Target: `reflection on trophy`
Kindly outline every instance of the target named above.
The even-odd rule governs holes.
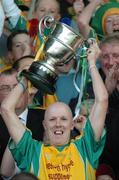
[[[73,58],[76,58],[76,50],[81,46],[84,41],[83,37],[75,32],[74,30],[65,24],[59,22],[55,22],[53,18],[51,16],[47,16],[42,19],[43,20],[45,25],[46,25],[48,21],[49,25],[52,21],[53,26],[53,30],[52,31],[45,42],[43,51],[44,53],[45,54],[43,59],[41,60],[39,60],[38,54],[36,54],[37,60],[36,57],[33,63],[32,63],[30,67],[27,71],[25,70],[21,73],[26,77],[27,77],[36,88],[41,90],[45,93],[52,94],[55,92],[55,88],[54,86],[58,76],[58,73],[55,67],[58,65],[56,64],[65,63]],[[39,31],[41,31],[41,26],[42,22],[40,22],[39,27]]]

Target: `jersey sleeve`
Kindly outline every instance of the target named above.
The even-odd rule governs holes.
[[[106,132],[104,128],[104,130],[101,137],[99,141],[96,141],[95,139],[93,130],[89,119],[88,119],[86,123],[85,127],[81,136],[79,136],[75,142],[78,150],[83,158],[84,160],[85,161],[89,160],[88,161],[94,169],[96,169],[98,165],[99,159],[100,156],[104,148],[104,146],[106,138]]]
[[[32,172],[31,168],[35,166],[36,168],[35,167],[35,172],[32,173],[36,174],[37,174],[37,173],[39,169],[39,158],[38,158],[40,155],[42,144],[42,143],[37,141],[32,138],[32,135],[30,131],[28,130],[26,130],[23,136],[17,145],[16,146],[12,140],[10,140],[8,146],[16,162],[18,167],[21,171]]]

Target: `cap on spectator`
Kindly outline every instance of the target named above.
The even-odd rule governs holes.
[[[109,2],[103,5],[98,8],[93,16],[91,21],[91,25],[95,30],[99,37],[103,37],[106,34],[105,23],[106,18],[111,15],[119,15],[119,2]]]

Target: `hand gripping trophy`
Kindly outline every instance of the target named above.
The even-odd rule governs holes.
[[[37,52],[36,57],[34,61],[28,70],[25,70],[21,73],[26,77],[27,77],[36,88],[39,89],[43,90],[44,93],[52,94],[56,91],[54,86],[58,76],[58,73],[56,69],[56,65],[61,63],[65,63],[73,58],[76,58],[76,50],[81,47],[84,41],[83,37],[79,34],[78,34],[70,27],[63,23],[57,22],[55,22],[52,16],[46,16],[44,17],[43,17],[39,24],[39,30],[42,35],[42,24],[44,21],[44,26],[49,26],[46,24],[52,24],[52,31],[44,43],[43,52],[44,52],[44,56],[42,60],[40,58],[39,51]]]

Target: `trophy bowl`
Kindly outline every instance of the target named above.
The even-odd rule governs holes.
[[[28,70],[24,70],[20,73],[28,79],[30,80],[34,87],[35,87],[43,92],[43,93],[54,94],[55,90],[54,84],[55,84],[57,77],[58,76],[53,67],[54,66],[49,65],[50,60],[52,62],[53,62],[52,57],[48,56],[50,57],[46,57],[49,59],[47,59],[48,63],[46,63],[46,59],[43,61],[35,61],[33,62]]]

